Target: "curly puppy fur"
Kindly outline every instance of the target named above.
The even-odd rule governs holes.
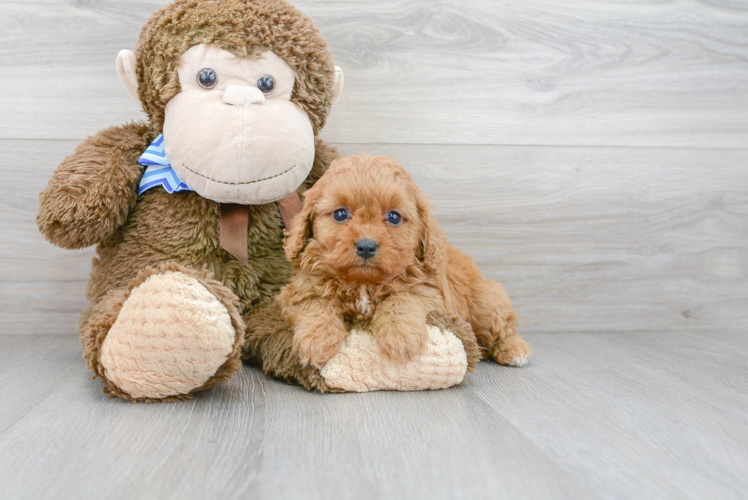
[[[502,365],[522,366],[526,361],[531,349],[516,332],[517,319],[508,297],[500,284],[485,279],[470,258],[451,246],[430,212],[430,204],[404,169],[393,158],[364,156],[338,159],[311,189],[306,192],[303,210],[293,223],[284,246],[288,258],[297,268],[297,274],[279,295],[283,318],[294,327],[293,350],[303,362],[319,369],[338,352],[348,333],[348,323],[365,321],[382,353],[394,361],[408,361],[421,352],[427,340],[426,318],[431,311],[438,311],[460,317],[469,322],[483,351],[483,359],[489,356]],[[375,256],[366,259],[358,254],[357,243],[372,239],[377,245]],[[342,207],[349,217],[341,222],[332,217]],[[394,210],[402,221],[394,225],[387,217]]]
[[[279,302],[271,300],[254,309],[246,318],[246,349],[244,355],[244,361],[258,366],[267,374],[291,384],[300,385],[309,390],[316,389],[323,393],[331,390],[326,385],[318,369],[310,365],[302,365],[293,352],[293,331],[282,317]]]
[[[86,295],[91,305],[82,317],[79,331],[87,364],[104,382],[108,393],[128,399],[99,369],[100,345],[115,320],[129,289],[147,273],[173,265],[208,284],[207,288],[226,304],[233,304],[243,319],[253,308],[275,296],[294,272],[283,251],[283,221],[275,203],[251,207],[248,232],[249,266],[244,266],[219,246],[219,204],[190,191],[170,194],[162,189],[152,189],[139,196],[136,191],[144,169],[136,160],[162,130],[165,106],[180,90],[177,71],[181,63],[181,54],[195,44],[206,43],[248,58],[272,49],[294,69],[296,80],[292,98],[308,115],[316,136],[329,114],[336,74],[326,42],[308,17],[283,0],[177,0],[154,14],[144,26],[136,49],[139,96],[149,121],[108,128],[83,141],[57,168],[41,196],[37,222],[41,233],[50,242],[64,248],[76,249],[98,244]],[[320,177],[338,153],[315,136],[315,156],[313,169],[298,191],[301,196]],[[200,391],[228,377],[237,367],[238,354],[234,352],[229,362]],[[283,346],[283,337],[269,339],[270,348],[277,342]],[[244,352],[257,352],[255,345],[244,345]],[[288,358],[285,362],[299,365],[298,359]]]

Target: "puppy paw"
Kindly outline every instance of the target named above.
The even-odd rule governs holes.
[[[519,336],[515,335],[498,342],[494,347],[492,356],[495,361],[502,365],[516,367],[522,367],[528,363],[531,352],[530,346]]]
[[[318,369],[320,369],[333,357],[339,352],[344,341],[348,334],[347,330],[336,328],[305,328],[297,326],[293,339],[293,349],[303,365],[310,365]]]
[[[389,328],[377,328],[372,324],[371,332],[381,352],[384,356],[397,363],[403,363],[411,361],[422,352],[428,339],[428,331],[425,324],[418,327],[407,328],[403,328],[404,324],[397,329]]]

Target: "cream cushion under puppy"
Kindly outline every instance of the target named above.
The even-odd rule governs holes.
[[[364,331],[353,330],[342,346],[341,351],[324,366],[320,373],[328,387],[349,392],[363,392],[381,390],[397,390],[402,391],[440,389],[451,387],[462,382],[468,369],[468,362],[466,352],[462,342],[452,332],[428,325],[429,340],[423,352],[416,358],[404,364],[395,364],[381,355],[371,335]]]

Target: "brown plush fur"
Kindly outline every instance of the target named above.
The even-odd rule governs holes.
[[[54,174],[47,187],[40,195],[40,207],[37,220],[41,233],[52,243],[63,248],[78,249],[96,244],[112,236],[126,221],[129,213],[135,206],[137,199],[137,188],[143,169],[136,161],[153,138],[147,137],[147,126],[141,122],[108,128],[83,141],[69,157],[65,158]]]
[[[104,381],[108,393],[127,399],[131,399],[112,385],[98,367],[99,347],[134,284],[142,282],[139,277],[152,268],[169,269],[175,265],[191,276],[211,277],[223,283],[236,298],[239,312],[244,315],[254,306],[274,296],[291,278],[293,269],[286,259],[282,246],[283,223],[276,204],[252,207],[248,238],[249,266],[245,267],[219,246],[219,204],[203,198],[193,192],[169,193],[155,188],[141,195],[128,214],[127,222],[106,236],[97,249],[86,293],[91,305],[81,318],[80,335],[89,368]],[[52,240],[60,235],[72,236],[97,234],[98,227],[78,225],[78,232],[72,231],[57,218],[44,218],[40,214],[40,228],[49,227],[48,239]],[[314,169],[300,190],[300,194],[313,184],[337,153],[318,140]],[[65,174],[69,166],[86,168],[91,165],[78,161],[74,154],[63,162],[55,175]],[[85,175],[64,178],[71,190],[87,188]],[[202,390],[218,383],[223,378],[219,372]],[[61,190],[63,185],[50,182],[50,189],[42,193],[43,198],[50,190]],[[126,206],[126,200],[109,199],[111,205]],[[298,359],[291,357],[284,362],[299,365]],[[232,356],[232,368],[239,357],[238,350]],[[45,206],[45,213],[55,213],[50,204]],[[87,139],[86,144],[95,144],[97,136]],[[107,200],[102,197],[98,203],[105,207]],[[110,137],[114,129],[103,131]],[[282,338],[271,339],[281,344]],[[179,397],[167,400],[184,399]]]
[[[348,333],[346,322],[368,320],[368,328],[384,355],[396,361],[408,361],[421,352],[427,340],[426,316],[434,310],[463,318],[470,323],[479,343],[497,362],[507,365],[522,365],[530,354],[530,348],[516,332],[516,315],[501,285],[485,279],[470,258],[448,244],[445,236],[430,213],[429,203],[403,168],[393,158],[381,157],[351,157],[336,160],[313,188],[307,191],[302,212],[294,221],[285,244],[287,256],[298,268],[297,274],[279,295],[283,316],[294,328],[293,349],[302,362],[320,368],[338,352]],[[372,239],[379,245],[375,256],[367,260],[357,255],[356,244],[362,239]],[[351,217],[345,222],[336,222],[332,216],[340,208],[346,208]],[[396,226],[387,222],[387,215],[393,209],[402,216],[402,222]]]
[[[80,330],[86,361],[95,374],[103,379],[110,394],[129,399],[106,378],[98,366],[99,348],[130,290],[153,270],[177,269],[198,279],[228,307],[244,317],[255,306],[273,297],[294,273],[282,249],[283,223],[276,203],[251,207],[248,240],[249,266],[244,266],[219,246],[219,204],[191,192],[168,193],[157,187],[137,196],[137,188],[143,169],[136,161],[161,130],[166,102],[180,91],[177,72],[181,53],[194,44],[208,43],[247,57],[272,49],[296,71],[296,85],[291,99],[307,112],[316,132],[322,127],[329,112],[335,71],[325,42],[307,17],[282,0],[179,0],[154,14],[144,27],[137,48],[139,94],[150,121],[109,128],[85,140],[55,171],[46,189],[40,195],[39,230],[51,242],[64,248],[79,248],[99,244],[86,294],[91,306],[82,316]],[[334,149],[315,138],[316,154],[312,171],[298,191],[301,195],[320,177],[337,154]],[[225,365],[200,391],[226,378],[238,367],[239,352],[237,348]],[[299,361],[291,358],[283,361],[290,365]]]

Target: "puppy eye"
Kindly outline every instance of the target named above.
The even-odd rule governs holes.
[[[333,219],[337,222],[345,222],[349,217],[348,211],[345,208],[341,208],[336,210],[333,214]]]
[[[390,211],[387,215],[387,222],[394,226],[398,226],[402,222],[402,218],[400,214],[397,212],[393,210],[394,211]]]
[[[273,77],[269,75],[265,75],[258,80],[256,86],[260,90],[265,94],[269,94],[274,88],[274,81]]]
[[[209,68],[204,68],[199,71],[197,76],[198,84],[202,87],[206,89],[211,89],[217,85],[218,79],[217,75],[215,71]]]

